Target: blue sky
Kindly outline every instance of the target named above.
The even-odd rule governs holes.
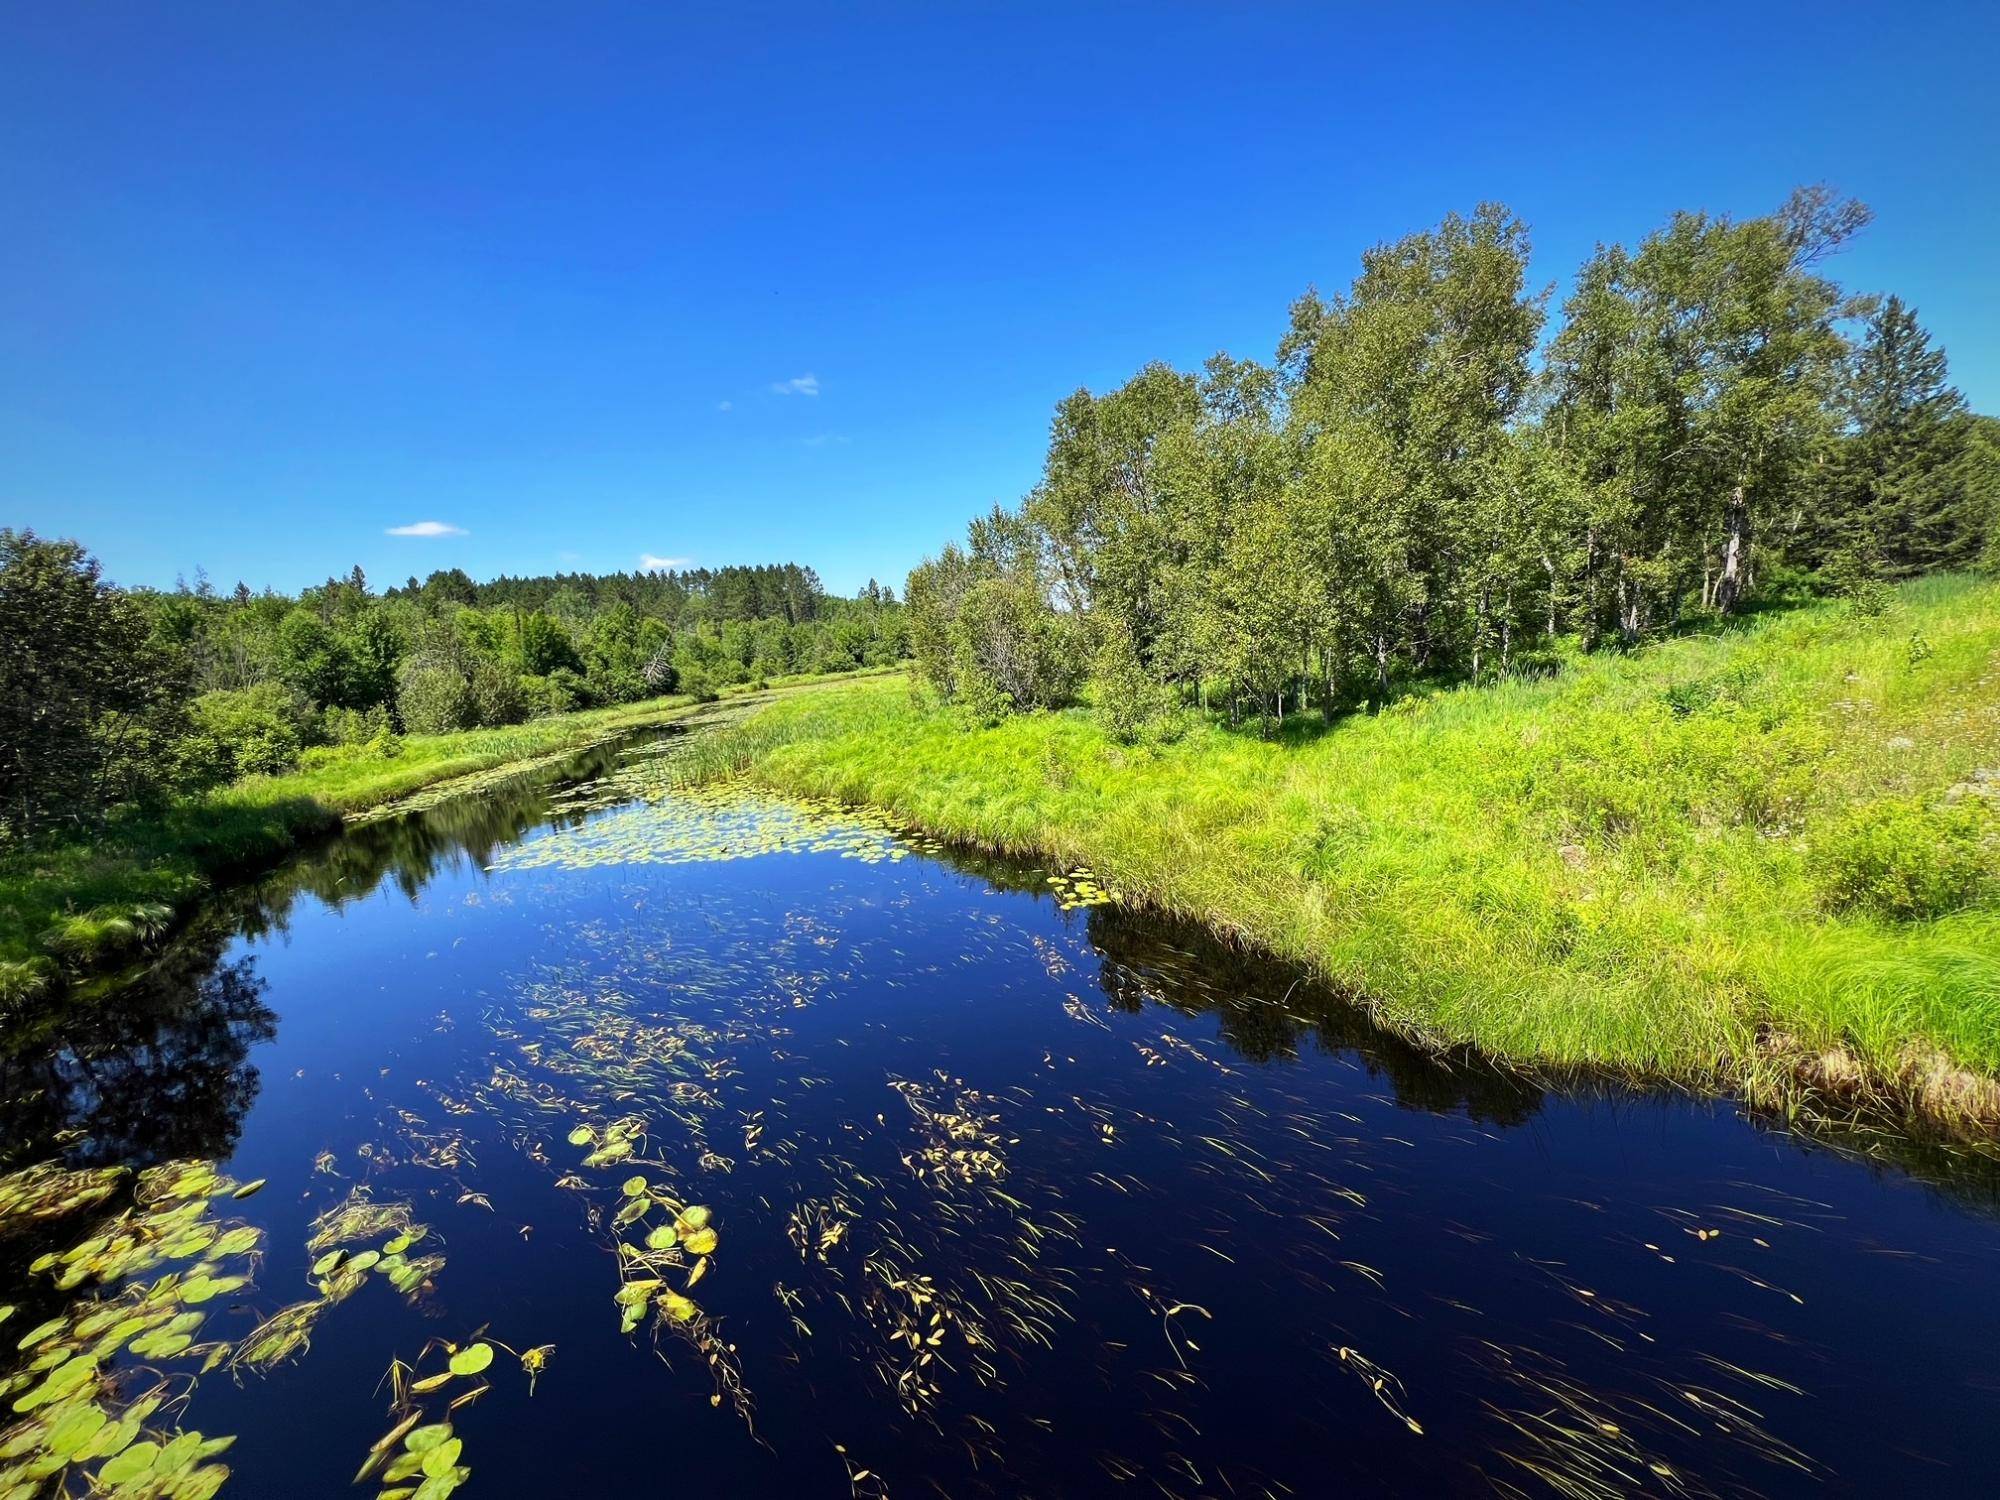
[[[1052,403],[1082,383],[1101,389],[1155,356],[1190,366],[1218,348],[1267,357],[1300,290],[1345,285],[1363,248],[1493,197],[1534,227],[1537,278],[1562,285],[1596,240],[1635,239],[1679,206],[1755,214],[1800,182],[1825,180],[1871,204],[1878,221],[1836,267],[1852,288],[1901,291],[1951,352],[1955,381],[1981,409],[2000,412],[1998,5],[963,6],[211,4],[8,5],[0,23],[0,523],[79,537],[120,582],[164,584],[202,564],[219,583],[294,588],[360,562],[378,583],[457,564],[476,574],[632,567],[643,558],[811,562],[837,590],[892,580],[995,501],[1013,501],[1035,480]],[[454,529],[437,537],[388,534],[425,521]]]

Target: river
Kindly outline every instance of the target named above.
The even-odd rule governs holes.
[[[164,1495],[706,1495],[1991,1494],[2000,1444],[2000,1221],[1982,1164],[1911,1152],[1890,1160],[1767,1127],[1728,1104],[1609,1087],[1541,1088],[1467,1058],[1432,1058],[1373,1029],[1342,997],[1191,931],[1124,911],[1090,872],[1027,870],[957,856],[857,814],[776,802],[740,788],[677,791],[673,735],[597,749],[563,768],[399,810],[221,901],[145,976],[16,1032],[0,1077],[6,1168],[59,1161],[62,1210],[0,1237],[0,1340],[18,1406],[110,1321],[109,1300],[159,1310],[155,1330],[93,1358],[83,1395],[113,1428],[144,1395],[138,1459],[71,1440],[44,1482]],[[130,1224],[191,1206],[123,1260],[85,1238],[134,1196]],[[58,1438],[29,1432],[10,1457],[31,1464]],[[68,1384],[27,1413],[76,1408]]]

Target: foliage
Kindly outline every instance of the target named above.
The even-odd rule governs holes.
[[[216,691],[200,695],[190,706],[191,732],[184,744],[184,753],[193,764],[191,780],[204,785],[221,784],[247,774],[277,775],[296,767],[312,725],[311,707],[283,682],[268,681],[249,688]]]
[[[398,670],[397,707],[405,728],[414,735],[440,735],[471,727],[476,723],[473,695],[467,677],[449,662],[430,658],[412,658]]]
[[[1975,904],[2000,880],[2000,818],[1982,797],[1971,797],[1940,805],[1929,805],[1906,796],[1866,803],[1851,810],[1829,830],[1817,860],[1823,899],[1829,910],[1862,912],[1903,921],[1935,919]]]
[[[1527,228],[1497,203],[1367,251],[1346,293],[1300,297],[1271,366],[1217,354],[1195,375],[1154,362],[1107,394],[1077,391],[1057,404],[1040,481],[1014,513],[997,510],[911,574],[906,594],[913,665],[939,696],[973,705],[972,719],[1063,700],[1069,681],[1024,693],[992,665],[1022,662],[1030,607],[1062,625],[1064,668],[1093,662],[1092,696],[1114,738],[1131,739],[1164,698],[1252,715],[1267,727],[1316,704],[1326,719],[1433,684],[1500,677],[1551,658],[1559,640],[1624,647],[1776,602],[1971,561],[1989,534],[2000,498],[2000,449],[1945,382],[1945,361],[1901,302],[1850,298],[1825,273],[1825,261],[1867,223],[1867,210],[1814,187],[1755,219],[1680,213],[1636,247],[1602,246],[1580,270],[1555,335],[1543,347],[1544,297],[1530,286]]]
[[[151,805],[244,775],[280,775],[329,747],[389,746],[397,730],[429,736],[641,701],[675,690],[686,676],[693,696],[712,696],[738,684],[891,664],[906,650],[900,603],[873,582],[853,600],[827,598],[812,570],[793,566],[474,582],[456,569],[377,595],[359,568],[290,597],[240,586],[221,596],[204,579],[171,592],[123,591],[103,582],[97,563],[75,543],[0,531],[0,843],[97,828],[125,804]]]
[[[179,654],[154,636],[142,609],[102,581],[98,564],[73,542],[43,540],[32,533],[0,529],[0,840],[31,836],[61,824],[88,825],[119,801],[147,797],[166,781],[184,707]]]

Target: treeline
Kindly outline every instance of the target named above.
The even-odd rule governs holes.
[[[1827,260],[1869,220],[1863,207],[1810,188],[1769,216],[1742,220],[1681,212],[1633,249],[1604,245],[1584,264],[1548,338],[1548,293],[1530,286],[1528,229],[1499,204],[1368,251],[1347,293],[1299,298],[1272,363],[1213,357],[1198,375],[1155,363],[1104,396],[1079,390],[1056,408],[1042,480],[1015,511],[997,509],[910,575],[906,595],[916,670],[941,693],[985,716],[1068,701],[1088,677],[1099,712],[1124,736],[1175,704],[1197,702],[1272,719],[1313,704],[1333,713],[1386,698],[1408,681],[1544,670],[1565,649],[1625,645],[1787,593],[1861,591],[1925,570],[2000,561],[2000,422],[1972,415],[1948,382],[1945,358],[1901,299],[1850,296],[1827,273]]]
[[[583,574],[475,583],[457,569],[378,595],[359,569],[294,596],[213,589],[204,577],[171,591],[116,589],[79,544],[0,529],[0,843],[63,826],[88,825],[114,807],[337,757],[360,745],[393,751],[401,733],[434,734],[670,694],[712,696],[727,684],[892,664],[907,655],[904,611],[891,592],[871,583],[855,600],[828,596],[811,569],[792,565],[601,577]]]
[[[677,627],[684,621],[723,622],[780,619],[792,625],[816,620],[825,591],[814,569],[791,564],[729,567],[718,569],[663,569],[601,575],[570,573],[517,578],[507,575],[479,584],[461,569],[435,571],[421,584],[413,575],[403,588],[387,590],[387,598],[410,597],[430,603],[541,611],[571,618],[587,618],[618,603]],[[882,603],[882,590],[872,581],[862,597]]]

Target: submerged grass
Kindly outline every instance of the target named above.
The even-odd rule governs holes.
[[[874,682],[768,707],[696,750],[710,772],[742,769],[784,791],[874,805],[946,839],[1090,869],[1105,886],[1311,966],[1407,1033],[1553,1069],[1605,1068],[1745,1091],[1762,1102],[1844,1109],[1892,1096],[1934,1118],[2000,1120],[2000,584],[1943,576],[1904,587],[1882,615],[1823,604],[1626,656],[1590,657],[1556,678],[1437,690],[1323,727],[1314,716],[1274,741],[1204,720],[1139,746],[1111,741],[1086,709],[1022,716],[982,729],[918,701],[904,682]]]
[[[83,970],[115,960],[168,929],[174,917],[229,874],[265,865],[301,844],[337,828],[343,819],[451,780],[585,748],[608,737],[684,717],[701,706],[688,697],[665,697],[647,702],[546,718],[515,726],[404,738],[392,752],[365,746],[326,764],[277,777],[253,777],[161,809],[129,812],[87,837],[37,846],[0,860],[0,1003],[34,992],[62,972]],[[838,681],[842,678],[796,678],[730,690],[730,696]]]

